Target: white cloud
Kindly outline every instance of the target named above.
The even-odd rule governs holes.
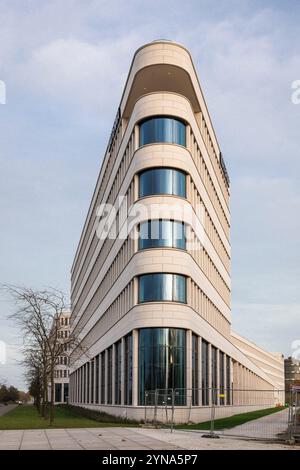
[[[270,10],[264,10],[259,12],[254,12],[247,18],[238,15],[217,23],[200,23],[196,29],[188,33],[188,40],[196,54],[196,60],[210,111],[214,120],[221,145],[229,160],[240,166],[253,162],[257,165],[272,161],[276,163],[283,161],[298,161],[297,154],[298,143],[295,139],[300,119],[300,109],[291,104],[291,82],[298,77],[300,69],[300,50],[295,51],[288,39],[288,34],[285,30],[286,26],[282,21],[282,17]],[[284,52],[280,48],[285,44]]]
[[[112,106],[112,102],[117,102],[121,94],[121,87],[125,80],[124,70],[128,69],[134,46],[137,40],[135,35],[130,35],[111,42],[91,43],[74,38],[70,39],[61,38],[53,41],[34,50],[30,58],[26,63],[19,66],[20,77],[25,80],[33,92],[43,93],[54,102],[67,104],[72,110],[79,105],[88,108]]]

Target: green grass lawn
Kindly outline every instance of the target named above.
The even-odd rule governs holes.
[[[26,405],[17,407],[5,415],[0,417],[0,430],[32,429],[65,428],[105,427],[120,426],[137,426],[137,423],[129,422],[110,416],[105,413],[97,413],[90,410],[68,406],[57,406],[55,409],[55,418],[54,423],[51,427],[46,419],[41,417],[34,406]],[[228,429],[279,411],[283,410],[285,407],[277,407],[240,414],[229,417],[215,420],[215,430]],[[199,423],[200,424],[182,425],[174,426],[178,429],[199,430],[210,430],[210,421]]]
[[[256,419],[272,414],[285,409],[285,407],[276,407],[255,411],[239,414],[232,416],[215,420],[214,430],[229,429]],[[176,428],[179,429],[202,430],[211,430],[211,425],[210,421],[201,423],[197,424],[185,425],[177,425]]]
[[[57,406],[55,409],[55,418],[54,423],[51,427],[47,421],[39,415],[35,407],[30,405],[25,405],[23,406],[19,406],[3,416],[0,417],[0,429],[3,430],[29,429],[62,428],[108,427],[111,426],[128,426],[133,425],[128,423],[113,422],[113,423],[97,421],[93,419],[80,415],[73,410],[66,407]],[[102,416],[98,415],[98,420]]]

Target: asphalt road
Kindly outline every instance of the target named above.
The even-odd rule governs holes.
[[[0,416],[3,416],[4,415],[19,405],[16,404],[11,404],[6,406],[4,405],[0,405]]]

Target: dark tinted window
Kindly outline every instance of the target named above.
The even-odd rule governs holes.
[[[186,128],[185,124],[181,121],[175,118],[169,117],[153,117],[144,121],[140,125],[140,146],[147,144],[164,142],[167,143],[173,143],[181,145],[186,146]]]

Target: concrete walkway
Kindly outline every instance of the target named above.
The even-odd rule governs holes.
[[[9,405],[0,405],[0,416],[3,416],[4,415],[18,406],[17,404],[11,404]]]
[[[12,450],[25,449],[36,450],[43,449],[47,450],[55,449],[78,450],[82,449],[93,450],[180,450],[219,450],[228,449],[241,450],[255,449],[266,450],[270,449],[287,450],[298,448],[277,443],[275,444],[247,441],[237,438],[232,438],[222,437],[219,439],[212,439],[202,438],[200,433],[196,432],[189,432],[176,430],[172,433],[166,429],[124,428],[90,428],[88,429],[68,429],[0,431],[0,451],[5,449]]]
[[[260,439],[274,439],[278,438],[278,435],[286,432],[288,427],[288,409],[284,409],[284,410],[265,416],[261,418],[250,421],[246,423],[224,431],[225,432],[221,434],[226,434],[232,436],[244,437]]]
[[[68,450],[79,450],[83,449],[92,450],[132,450],[136,449],[147,450],[159,450],[163,449],[170,450],[181,449],[176,445],[159,440],[156,436],[148,436],[137,433],[132,428],[95,428],[81,429],[60,429],[30,430],[0,431],[0,450],[8,449],[11,450],[27,450],[32,449],[59,450],[63,449]]]

